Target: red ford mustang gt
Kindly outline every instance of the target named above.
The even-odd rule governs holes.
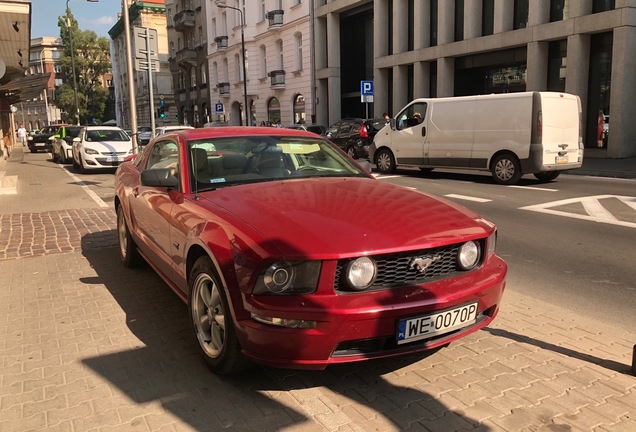
[[[378,181],[329,141],[312,133],[287,129],[225,127],[171,132],[150,143],[135,160],[122,164],[116,172],[116,207],[120,258],[125,266],[134,266],[144,259],[188,305],[192,329],[202,353],[214,372],[224,375],[240,371],[252,361],[276,367],[323,369],[329,365],[424,351],[442,346],[489,324],[496,316],[504,289],[507,264],[495,254],[496,226],[463,207],[426,194]]]

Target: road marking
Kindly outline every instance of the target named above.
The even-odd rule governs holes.
[[[372,175],[376,178],[383,179],[381,180],[392,178],[400,178],[404,176],[399,175],[383,175],[379,173],[372,173]]]
[[[553,192],[557,192],[560,190],[547,188],[534,187],[528,186],[523,186],[511,185],[507,187],[513,188],[524,189],[540,191]]]
[[[599,195],[595,196],[574,198],[534,205],[522,207],[520,209],[561,216],[602,223],[617,225],[627,227],[636,228],[636,223],[619,220],[611,214],[608,210],[604,208],[600,202],[601,199],[615,198],[636,210],[636,197],[609,195]],[[588,215],[584,215],[553,209],[557,207],[572,204],[580,203]]]
[[[490,202],[493,200],[468,196],[453,194],[448,194],[443,196],[446,196],[444,197],[459,199],[469,201],[484,203],[486,202]]]
[[[102,208],[106,208],[110,206],[106,203],[94,192],[79,178],[63,166],[60,163],[59,167],[65,171],[73,180],[76,183],[81,186],[84,191]]]

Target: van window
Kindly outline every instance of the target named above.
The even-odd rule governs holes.
[[[399,130],[406,129],[418,125],[424,121],[426,117],[427,109],[427,102],[417,102],[405,108],[397,117],[396,128]]]

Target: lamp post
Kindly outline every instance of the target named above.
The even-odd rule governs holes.
[[[69,14],[70,10],[69,3],[70,0],[66,0],[66,17],[67,27],[69,34],[69,39],[71,55],[73,82],[74,95],[76,114],[76,123],[79,127],[80,123],[80,112],[78,98],[77,81],[76,76],[75,63],[75,59],[72,33],[71,24]],[[86,0],[89,2],[97,2],[100,0]]]
[[[224,0],[216,0],[215,3],[218,8],[227,8],[235,10],[239,12],[241,21],[241,38],[242,56],[243,78],[244,102],[245,118],[246,122],[246,126],[250,126],[250,121],[248,101],[247,90],[246,58],[245,51],[244,28],[245,24],[244,20],[243,11],[239,8],[229,6],[225,4]]]
[[[44,90],[44,98],[46,113],[46,125],[48,126],[50,123],[50,113],[48,101],[48,82],[47,85],[45,89]],[[44,61],[43,57],[44,57],[45,50],[44,49],[40,52],[40,56],[41,70],[43,75],[45,73],[44,66]]]

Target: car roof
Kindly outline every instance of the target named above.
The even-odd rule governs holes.
[[[173,130],[177,130],[194,129],[194,127],[187,125],[170,125],[168,126],[161,126],[156,128],[156,129]]]
[[[179,134],[184,134],[186,139],[193,140],[209,138],[219,138],[237,136],[292,136],[316,138],[316,134],[302,130],[283,128],[262,127],[258,126],[254,127],[240,126],[228,126],[220,128],[201,128],[178,131]]]
[[[120,127],[116,126],[106,126],[95,125],[91,126],[84,126],[88,129],[86,130],[122,130]]]

